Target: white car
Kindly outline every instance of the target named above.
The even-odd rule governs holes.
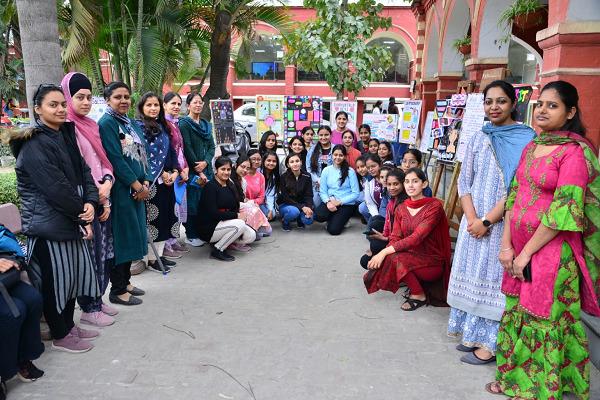
[[[250,102],[244,104],[235,110],[234,111],[234,121],[242,126],[246,131],[253,142],[256,140],[256,106],[254,102]]]

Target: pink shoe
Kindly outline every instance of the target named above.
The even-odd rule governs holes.
[[[109,315],[110,316],[114,316],[118,314],[119,312],[116,308],[112,307],[107,304],[103,303],[101,306],[101,311],[105,314]]]
[[[186,245],[179,242],[177,242],[171,245],[172,250],[173,250],[184,253],[190,252]]]
[[[71,333],[63,338],[52,342],[52,347],[54,349],[71,353],[83,353],[91,350],[94,346],[90,343],[79,338]]]
[[[70,333],[74,336],[78,337],[80,339],[92,340],[99,336],[99,332],[97,331],[92,330],[88,330],[78,327],[80,326],[75,325],[72,329]]]
[[[228,245],[228,250],[233,250],[241,252],[247,252],[251,250],[251,247],[247,245],[243,244],[236,243],[232,243],[229,247]]]
[[[81,324],[82,323],[99,327],[104,327],[112,325],[115,321],[114,318],[106,314],[101,311],[86,313],[82,313],[80,320]]]

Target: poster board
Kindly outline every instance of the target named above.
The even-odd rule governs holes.
[[[465,154],[467,144],[472,136],[481,130],[483,125],[485,116],[484,107],[484,97],[483,93],[470,93],[466,100],[465,110],[460,135],[458,147],[456,155],[456,160],[462,162]]]
[[[322,115],[322,98],[313,96],[286,96],[284,104],[284,116],[285,122],[284,139],[287,144],[289,138],[300,135],[303,128],[309,126],[316,132],[321,123]]]
[[[211,100],[210,103],[211,116],[213,127],[213,137],[214,135],[216,145],[232,144],[236,142],[236,136],[233,112],[233,105],[231,100]]]
[[[515,93],[517,101],[515,108],[516,114],[515,121],[521,122],[525,122],[527,120],[528,110],[528,106],[533,93],[533,87],[528,85],[522,86],[515,86]]]
[[[419,148],[422,153],[427,153],[432,146],[433,146],[432,127],[434,116],[434,111],[428,111],[426,117],[422,137],[421,136],[420,148]]]
[[[284,128],[283,110],[284,96],[270,95],[256,95],[256,115],[257,119],[256,132],[256,140],[259,141],[263,133],[270,130],[276,133],[278,140],[282,140]]]
[[[399,115],[395,114],[363,114],[363,123],[369,126],[371,130],[371,137],[381,141],[396,142],[398,138],[397,126],[398,126]]]
[[[434,154],[439,160],[450,162],[454,161],[457,150],[464,112],[467,98],[466,94],[455,94],[448,100],[437,100],[434,119],[432,126],[432,130]]]
[[[422,105],[422,100],[410,100],[404,102],[402,113],[401,112],[402,118],[398,142],[410,144],[416,144],[417,140],[419,123]]]
[[[351,130],[356,133],[357,131],[357,102],[353,101],[331,101],[330,104],[330,125],[334,130],[337,125],[335,119],[335,115],[340,111],[345,111],[348,115],[348,119],[347,128]]]
[[[94,121],[98,122],[100,118],[104,115],[108,106],[104,98],[100,96],[92,96],[92,102],[90,111],[87,116],[94,120]]]

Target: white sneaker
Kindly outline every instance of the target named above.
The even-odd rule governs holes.
[[[206,243],[200,239],[196,238],[194,239],[187,239],[186,238],[185,243],[190,245],[194,247],[201,247]]]

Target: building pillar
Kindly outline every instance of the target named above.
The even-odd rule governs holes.
[[[566,21],[562,20],[537,33],[537,40],[540,47],[543,51],[543,69],[540,75],[542,86],[550,81],[562,80],[570,82],[578,89],[582,119],[587,129],[587,136],[596,146],[600,146],[600,120],[597,116],[598,104],[600,104],[600,59],[598,51],[600,44],[600,21]]]
[[[458,83],[459,81],[463,80],[462,73],[442,73],[435,76],[437,82],[436,93],[436,99],[445,99],[449,96],[453,94],[457,93]]]
[[[226,86],[227,93],[228,93],[231,98],[233,91],[233,82],[237,79],[236,77],[234,65],[234,61],[230,59],[229,63],[229,67]],[[201,90],[203,89],[202,87]]]
[[[500,68],[506,68],[508,64],[508,59],[504,58],[490,58],[486,59],[470,59],[465,62],[465,66],[468,73],[469,80],[475,81],[478,85],[482,79],[484,71],[489,69]],[[479,88],[479,91],[483,91],[484,88]]]
[[[410,81],[415,80],[416,82],[415,88],[421,87],[420,86],[422,75],[423,59],[423,55],[425,44],[426,16],[425,8],[421,3],[413,2],[412,9],[414,15],[417,23],[417,30],[416,47],[415,58],[410,70]],[[412,94],[412,98],[420,98],[421,92],[420,90],[415,90]]]
[[[285,70],[285,86],[284,95],[288,95],[290,96],[295,94],[295,87],[294,85],[296,81],[297,69],[298,68],[294,65],[286,65]]]
[[[435,104],[437,92],[437,79],[433,78],[425,78],[421,80],[421,84],[416,86],[420,89],[415,90],[420,92],[420,99],[422,99],[422,105],[420,119],[420,127],[421,133],[424,128],[425,121],[427,112],[435,109]]]

